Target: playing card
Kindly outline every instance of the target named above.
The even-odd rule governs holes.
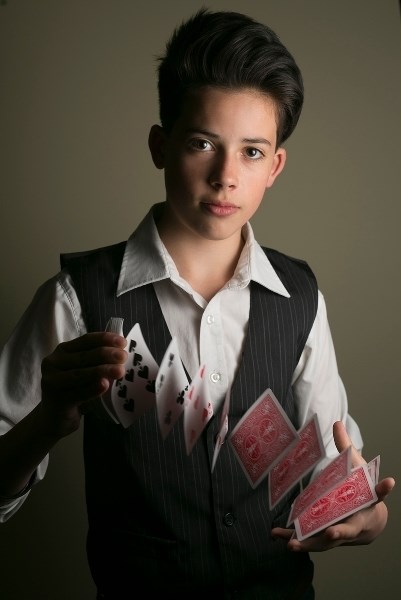
[[[211,471],[213,472],[221,447],[225,440],[228,430],[228,415],[231,389],[230,387],[227,391],[223,405],[219,423],[219,431],[216,438],[214,452],[212,462]]]
[[[351,472],[351,446],[349,446],[327,465],[316,477],[297,497],[293,503],[287,523],[287,527],[302,513],[310,507],[315,502],[320,498],[327,494],[334,488],[348,477]]]
[[[240,420],[230,435],[229,440],[244,472],[251,486],[255,488],[269,472],[280,459],[283,452],[287,451],[300,438],[285,412],[274,395],[271,389],[267,389],[256,401]]]
[[[378,456],[371,460],[368,464],[368,470],[371,478],[374,484],[377,485],[379,478],[380,456],[379,454]]]
[[[101,401],[106,411],[111,418],[115,423],[119,423],[119,421],[111,401],[111,386],[104,395],[101,396]],[[115,333],[119,335],[124,336],[123,329],[123,323],[124,319],[117,317],[111,317],[108,322],[106,326],[105,331]]]
[[[336,487],[328,494],[321,497],[304,512],[294,521],[297,539],[301,541],[337,522],[370,505],[377,501],[377,496],[374,488],[374,484],[370,477],[367,465],[364,464],[353,469],[350,475],[340,485]]]
[[[127,347],[128,357],[125,364],[126,372],[124,377],[114,382],[111,391],[111,402],[120,423],[126,428],[132,424],[138,417],[151,408],[155,406],[156,401],[155,392],[155,382],[158,370],[158,366],[146,344],[139,325],[137,322],[127,336]]]
[[[106,332],[111,332],[123,336],[123,325],[124,319],[119,317],[111,317],[108,322],[105,329]]]
[[[189,455],[200,436],[204,428],[213,414],[213,410],[209,392],[206,374],[206,367],[202,365],[192,381],[190,386],[185,396],[184,425],[184,432],[187,455]]]
[[[155,384],[157,413],[162,438],[165,439],[172,428],[184,410],[184,399],[186,391],[188,390],[189,384],[178,350],[177,340],[174,337],[169,345],[160,365],[157,375]]]
[[[271,509],[278,503],[291,488],[310,472],[325,455],[324,447],[316,413],[303,428],[299,432],[299,439],[294,446],[287,451],[276,465],[272,469],[269,475],[269,504]]]

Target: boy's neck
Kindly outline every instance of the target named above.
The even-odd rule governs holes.
[[[241,233],[224,240],[211,240],[187,236],[178,236],[160,227],[159,233],[162,240],[172,258],[181,277],[190,284],[192,288],[208,301],[231,279],[235,271],[244,243]]]

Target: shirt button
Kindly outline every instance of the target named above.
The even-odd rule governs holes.
[[[209,314],[211,315],[208,315],[206,320],[209,325],[214,323],[215,319],[213,315]]]
[[[220,381],[221,379],[221,374],[217,372],[212,372],[210,375],[210,380],[214,383],[216,383]]]
[[[233,514],[229,512],[230,513],[226,513],[223,518],[223,522],[227,527],[231,527],[234,523],[235,519]]]

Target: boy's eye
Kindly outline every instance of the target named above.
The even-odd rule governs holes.
[[[194,139],[190,140],[189,144],[190,148],[195,150],[202,151],[207,151],[211,149],[212,147],[211,143],[207,140],[206,139],[196,138],[198,139]]]
[[[254,147],[249,147],[245,149],[245,154],[247,157],[248,158],[256,160],[257,159],[263,158],[264,154],[258,149]]]

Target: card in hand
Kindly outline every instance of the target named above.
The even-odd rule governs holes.
[[[371,478],[374,484],[377,485],[379,478],[380,456],[381,455],[378,455],[368,463],[368,470]]]
[[[206,374],[206,366],[201,366],[191,383],[189,388],[185,396],[184,425],[184,432],[187,455],[189,455],[205,427],[213,415],[213,410],[209,392]]]
[[[155,389],[156,391],[156,401],[158,420],[162,438],[165,439],[176,422],[184,410],[184,406],[185,394],[188,390],[189,384],[178,350],[177,340],[173,338],[169,345],[160,365],[156,379]]]
[[[328,464],[303,491],[297,497],[293,503],[287,523],[287,527],[302,513],[320,498],[327,494],[339,484],[347,478],[351,472],[351,446],[349,446]]]
[[[103,396],[102,394],[101,399],[102,403],[106,411],[113,421],[118,424],[119,422],[117,414],[115,412],[111,399],[111,386]],[[124,336],[123,329],[123,325],[124,319],[119,317],[111,317],[108,322],[106,326],[105,331],[115,333],[119,335]]]
[[[374,488],[374,484],[370,477],[367,465],[364,464],[353,469],[350,475],[340,485],[335,488],[328,494],[321,497],[297,518],[294,521],[297,539],[301,541],[305,539],[362,509],[369,506],[377,501],[377,495]]]
[[[240,420],[230,435],[229,440],[240,464],[250,484],[254,488],[259,484],[280,459],[282,454],[294,445],[300,437],[271,389],[267,389],[256,401]]]
[[[299,432],[299,439],[294,446],[287,451],[276,465],[274,466],[269,475],[269,504],[271,509],[278,503],[291,488],[310,472],[325,455],[324,447],[316,413],[303,428]]]
[[[158,370],[158,366],[147,346],[138,323],[136,323],[127,336],[127,347],[128,357],[125,364],[126,372],[124,377],[114,382],[111,393],[111,399],[113,407],[121,424],[126,428],[130,426],[138,417],[151,408],[155,406],[155,382]]]

